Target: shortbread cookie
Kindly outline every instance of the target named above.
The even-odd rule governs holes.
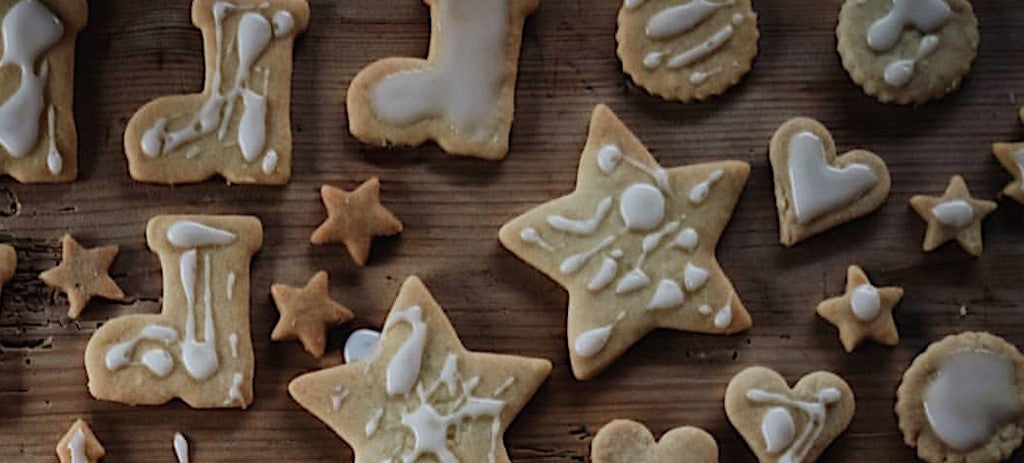
[[[246,408],[251,402],[254,359],[250,332],[249,309],[249,265],[251,257],[262,245],[262,226],[258,218],[246,216],[184,216],[158,216],[150,220],[146,232],[147,242],[151,250],[159,255],[163,276],[163,309],[160,314],[128,315],[112,319],[97,330],[87,344],[85,358],[89,391],[97,399],[133,404],[157,405],[178,397],[193,408]]]
[[[1,0],[0,6],[3,16],[0,24],[3,40],[3,51],[0,62],[5,68],[0,79],[0,92],[6,96],[0,105],[0,174],[7,174],[22,182],[71,182],[77,177],[77,137],[73,111],[75,44],[77,35],[85,26],[88,16],[86,0]]]
[[[69,302],[68,316],[72,319],[77,319],[91,298],[97,296],[115,300],[124,299],[124,293],[114,280],[109,275],[109,269],[117,255],[119,247],[114,245],[85,249],[71,235],[67,234],[62,239],[62,259],[59,265],[40,274],[39,278],[49,286],[63,290],[66,294]]]
[[[992,152],[999,162],[1011,175],[1013,179],[1002,191],[1003,194],[1013,199],[1019,203],[1024,204],[1024,141],[1020,142],[1006,142],[994,143],[992,146]],[[1019,119],[1024,123],[1024,108],[1019,111]]]
[[[771,139],[769,155],[774,177],[776,202],[780,227],[780,243],[789,246],[821,232],[867,214],[880,207],[888,195],[891,181],[887,167],[882,159],[870,151],[854,150],[837,157],[835,142],[827,128],[817,121],[807,118],[794,118],[781,125]]]
[[[308,27],[309,9],[306,0],[194,0],[192,7],[192,22],[203,34],[206,71],[203,93],[161,97],[143,106],[130,120],[125,131],[124,144],[132,178],[146,182],[172,184],[200,182],[218,173],[230,183],[285,184],[290,179],[292,151],[290,104],[293,41]]]
[[[365,265],[369,252],[372,238],[376,236],[389,236],[402,232],[403,224],[387,209],[380,203],[380,182],[376,176],[361,184],[356,190],[350,192],[328,185],[321,186],[321,195],[328,217],[311,235],[310,242],[316,245],[340,242],[344,244],[353,260],[360,266]]]
[[[917,456],[922,460],[931,463],[959,462],[992,463],[1007,460],[1021,444],[1024,437],[1024,357],[1016,347],[999,337],[984,332],[967,332],[949,336],[931,345],[915,359],[904,375],[897,392],[896,411],[906,444],[917,449]]]
[[[631,420],[618,419],[608,423],[600,429],[591,444],[591,462],[596,463],[718,463],[718,447],[714,438],[703,429],[687,426],[673,429],[665,433],[658,442],[643,424]]]
[[[957,89],[976,55],[979,39],[977,23],[971,4],[966,0],[846,0],[841,10],[837,29],[838,49],[843,64],[853,80],[867,93],[882,102],[899,104],[922,103],[938,98]]]
[[[922,247],[926,253],[955,238],[963,249],[974,256],[980,256],[983,248],[981,221],[998,207],[994,201],[974,199],[970,194],[963,177],[954,174],[942,196],[915,195],[910,200],[910,205],[928,224]]]
[[[751,68],[752,62],[758,51],[757,15],[753,12],[750,0],[624,0],[618,15],[617,51],[625,72],[630,75],[635,83],[651,93],[665,99],[682,101],[701,100],[720,94],[737,83]]]
[[[59,441],[56,446],[56,453],[60,463],[98,463],[105,455],[105,450],[85,421],[78,419],[73,424],[67,432]]]
[[[899,336],[892,314],[893,309],[902,299],[904,289],[897,287],[874,287],[860,267],[851,264],[847,272],[846,291],[842,296],[831,298],[821,302],[817,308],[817,314],[839,329],[840,340],[847,353],[851,352],[866,340],[871,340],[887,346],[896,346],[899,341]]]
[[[14,276],[17,264],[17,257],[16,252],[13,246],[6,244],[0,244],[0,289]]]
[[[270,335],[273,341],[290,340],[300,340],[307,352],[318,358],[323,356],[326,345],[326,332],[329,327],[352,319],[354,315],[349,309],[332,299],[329,294],[328,273],[324,270],[315,274],[302,289],[278,283],[271,286],[271,294],[281,317]]]
[[[426,60],[413,58],[387,58],[371,64],[358,73],[348,88],[347,109],[351,134],[365,143],[381,146],[404,145],[416,146],[433,139],[447,153],[498,161],[507,154],[514,107],[514,94],[523,26],[526,18],[538,9],[540,0],[423,0],[429,5],[432,19],[430,50]]]
[[[749,175],[750,165],[739,161],[724,161],[663,169],[644,146],[605,105],[598,105],[593,112],[589,135],[581,157],[575,192],[541,205],[503,225],[498,238],[507,249],[563,286],[569,293],[567,334],[572,368],[577,379],[588,380],[602,371],[647,333],[659,327],[705,333],[730,334],[750,328],[752,320],[714,255],[717,242],[733,211]]]
[[[842,378],[829,372],[815,372],[805,375],[791,389],[783,377],[771,369],[760,367],[750,367],[737,374],[730,382],[725,393],[725,409],[729,420],[742,436],[761,463],[811,463],[849,426],[855,411],[854,393]]]
[[[405,281],[385,322],[376,356],[357,362],[302,375],[289,383],[289,393],[299,404],[328,425],[354,449],[356,461],[376,462],[391,461],[485,462],[509,463],[502,437],[506,428],[549,374],[552,365],[547,360],[507,355],[471,352],[465,349],[442,309],[419,279],[411,277]]]

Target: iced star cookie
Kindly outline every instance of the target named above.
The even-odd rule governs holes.
[[[77,419],[66,433],[58,442],[55,448],[59,463],[98,463],[105,455],[105,450],[84,420]]]
[[[262,245],[262,226],[258,218],[246,216],[180,216],[164,215],[150,219],[146,232],[147,244],[159,257],[163,275],[163,311],[159,314],[128,315],[111,319],[95,332],[86,346],[85,361],[90,395],[98,399],[137,405],[158,405],[178,397],[194,408],[246,408],[251,402],[254,361],[249,318],[249,264],[252,256]]]
[[[299,404],[328,425],[354,449],[356,461],[379,462],[416,461],[509,463],[502,437],[506,428],[549,374],[552,365],[547,360],[469,351],[463,347],[443,310],[418,278],[410,277],[404,283],[384,324],[378,346],[372,355],[355,362],[299,376],[289,384],[289,393]]]
[[[124,144],[131,177],[144,182],[172,184],[200,182],[218,173],[230,183],[254,184],[286,184],[290,178],[292,147],[290,104],[293,43],[297,35],[305,31],[309,21],[309,8],[306,0],[194,0],[192,7],[192,22],[203,34],[206,71],[203,93],[161,97],[143,106],[130,120],[125,131]]]
[[[660,166],[645,147],[605,105],[598,105],[593,112],[588,138],[581,157],[575,192],[539,206],[503,225],[498,238],[507,249],[563,286],[569,293],[567,329],[570,359],[575,376],[582,381],[594,377],[622,355],[631,345],[657,327],[716,334],[732,334],[751,327],[751,318],[714,256],[717,243],[733,211],[749,175],[750,165],[737,161],[724,161],[665,169]]]
[[[976,55],[979,39],[977,23],[971,4],[966,0],[846,0],[841,10],[837,28],[838,50],[844,66],[855,83],[861,86],[865,92],[882,102],[899,104],[922,103],[938,98],[957,89]]]
[[[514,95],[523,26],[526,18],[538,9],[540,0],[423,0],[429,5],[432,21],[430,48],[427,58],[386,58],[371,64],[358,73],[348,88],[347,105],[350,133],[361,141],[378,146],[408,145],[415,146],[432,139],[449,154],[499,160],[507,155],[514,108]]]
[[[665,99],[684,101],[701,100],[720,94],[737,83],[751,68],[752,62],[758,51],[757,15],[753,12],[750,0],[624,0],[618,15],[617,52],[626,73],[630,75],[634,82],[651,93]]]
[[[596,463],[718,463],[718,447],[714,438],[702,429],[688,426],[675,428],[665,433],[657,442],[650,431],[642,424],[631,420],[618,419],[608,423],[600,429],[591,444],[591,462]]]
[[[958,462],[991,463],[1007,460],[1020,445],[1024,436],[1024,357],[1016,347],[999,337],[984,332],[966,332],[947,337],[931,345],[915,359],[905,373],[898,389],[895,409],[906,444],[917,449],[917,458],[930,463]]]
[[[62,239],[62,259],[59,265],[41,273],[38,277],[49,286],[63,290],[66,294],[69,302],[68,317],[76,320],[92,297],[97,296],[113,300],[124,299],[124,292],[109,275],[109,269],[119,251],[118,245],[111,245],[86,249],[73,237],[67,233]]]
[[[832,373],[819,371],[805,375],[790,389],[784,378],[774,371],[763,367],[749,367],[738,374],[730,381],[725,394],[725,409],[728,419],[741,435],[761,463],[812,463],[849,426],[855,411],[854,393],[842,378]]]
[[[1013,179],[1002,191],[1003,194],[1013,199],[1019,203],[1024,204],[1024,163],[1024,142],[1000,142],[992,144],[992,150],[993,154],[1001,165],[1010,173]],[[1020,120],[1024,123],[1024,109],[1021,109],[1019,113]]]
[[[965,182],[961,176],[954,174],[942,196],[915,195],[910,200],[910,205],[928,225],[922,246],[925,252],[931,251],[948,241],[956,239],[962,248],[973,256],[980,256],[983,248],[981,221],[998,207],[994,201],[974,199],[968,190]]]
[[[7,174],[22,182],[71,182],[77,177],[77,136],[73,113],[75,43],[78,34],[85,26],[88,16],[86,0],[1,0],[0,7],[3,15],[0,24],[3,40],[3,50],[0,58],[0,93],[7,96],[0,104],[0,173]]]
[[[817,308],[817,314],[839,329],[840,339],[847,353],[851,352],[867,339],[889,346],[896,346],[899,341],[899,335],[891,312],[903,297],[903,289],[898,287],[874,287],[860,267],[851,264],[847,272],[846,290],[843,295],[822,301]]]
[[[812,118],[794,118],[781,125],[771,139],[769,156],[774,178],[776,202],[780,227],[780,242],[788,247],[809,237],[869,213],[880,207],[887,197],[891,186],[891,181],[887,166],[879,156],[864,150],[852,150],[838,157],[834,140],[826,127]]]

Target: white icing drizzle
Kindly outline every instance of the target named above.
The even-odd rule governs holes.
[[[382,331],[386,331],[397,323],[405,322],[411,325],[412,330],[407,338],[394,355],[388,365],[386,373],[386,389],[389,396],[404,395],[410,392],[417,380],[421,366],[427,339],[427,326],[422,317],[422,307],[415,305],[403,311],[392,311],[386,321]]]
[[[342,404],[345,399],[349,396],[350,392],[346,389],[341,386],[335,386],[334,392],[331,396],[332,409],[336,411],[340,410]]]
[[[702,85],[707,82],[710,77],[723,71],[721,68],[716,68],[716,69],[705,71],[696,70],[691,72],[689,80],[691,84],[697,86]]]
[[[265,155],[262,164],[262,170],[264,174],[269,175],[273,173],[276,169],[279,161],[279,156],[276,150],[270,148]]]
[[[294,29],[294,18],[288,10],[279,10],[274,15],[272,19],[273,27],[273,35],[276,37],[281,37],[290,34]]]
[[[778,463],[799,463],[803,462],[808,452],[813,446],[824,429],[827,416],[827,406],[836,402],[841,399],[841,392],[832,386],[818,390],[814,401],[797,400],[778,393],[770,392],[759,389],[751,389],[747,391],[746,398],[754,403],[780,406],[798,410],[806,416],[806,422],[798,437],[793,441],[778,458]],[[763,421],[761,426],[765,427],[769,425]],[[772,423],[773,428],[779,423]],[[775,428],[776,433],[782,431]]]
[[[610,338],[611,332],[615,325],[625,317],[625,311],[621,311],[616,317],[613,322],[584,332],[577,336],[573,344],[574,351],[579,355],[583,357],[590,357],[595,355],[603,349]]]
[[[238,143],[244,158],[247,162],[252,162],[262,153],[266,142],[266,128],[267,100],[265,96],[258,94],[247,88],[242,88],[241,93],[244,109],[238,128]],[[263,18],[259,14],[255,17]]]
[[[731,325],[733,318],[732,307],[731,303],[733,297],[731,293],[725,305],[718,309],[714,317],[713,323],[716,328],[724,329]]]
[[[600,268],[587,285],[587,289],[591,291],[599,291],[607,287],[617,274],[618,270],[618,261],[612,256],[604,258]]]
[[[178,247],[185,248],[194,248],[208,246],[219,246],[231,244],[237,239],[237,235],[231,232],[213,227],[204,224],[189,220],[181,220],[172,224],[167,231],[167,238],[170,243]]]
[[[174,434],[172,447],[178,463],[189,463],[189,445],[187,440],[179,431]]]
[[[702,204],[707,198],[709,194],[711,186],[722,178],[724,174],[723,169],[716,169],[710,173],[706,179],[693,187],[689,194],[689,200],[695,204]]]
[[[235,372],[232,377],[232,382],[228,390],[226,399],[223,405],[228,405],[235,403],[244,404],[244,398],[241,392],[241,387],[244,377],[241,373]]]
[[[233,300],[233,296],[236,279],[236,275],[234,271],[229,271],[226,278],[226,296],[229,301]]]
[[[841,168],[833,167],[826,162],[824,145],[820,137],[811,131],[806,130],[794,134],[788,145],[789,152],[788,165],[794,212],[800,224],[807,223],[830,211],[854,201],[877,184],[878,178],[868,165],[854,163]]]
[[[900,35],[905,28],[911,26],[923,33],[930,33],[942,27],[952,15],[952,11],[945,0],[893,0],[893,8],[887,15],[877,20],[870,26],[866,37],[869,47],[878,52],[883,52],[891,49],[898,43]]]
[[[688,227],[685,228],[678,234],[673,242],[673,246],[680,248],[688,252],[692,252],[696,247],[698,243],[698,234],[695,229]]]
[[[383,416],[384,412],[383,408],[378,408],[370,418],[367,422],[364,428],[365,435],[369,437],[376,433],[377,429],[379,428],[380,422]]]
[[[640,268],[635,268],[623,276],[619,281],[615,289],[615,294],[625,294],[644,288],[650,284],[650,277]]]
[[[492,397],[497,397],[501,395],[509,389],[515,382],[516,378],[514,376],[510,376],[492,393]]]
[[[624,0],[624,6],[628,9],[634,9],[642,5],[647,0]]]
[[[684,293],[677,282],[669,279],[662,279],[656,288],[655,292],[647,306],[647,310],[661,310],[673,308],[680,306],[685,300]]]
[[[704,286],[709,279],[710,273],[707,269],[692,264],[692,262],[687,262],[684,271],[684,281],[686,290],[692,292]]]
[[[139,342],[144,340],[160,342],[169,345],[177,341],[178,337],[177,331],[172,328],[160,325],[151,324],[145,326],[137,335],[130,339],[114,345],[109,349],[105,355],[105,364],[109,371],[116,371],[131,364],[131,359],[134,351]]]
[[[616,144],[607,144],[602,146],[598,153],[597,161],[599,169],[606,175],[614,171],[614,170],[622,160],[624,156]]]
[[[141,363],[154,374],[159,377],[166,377],[172,371],[174,364],[174,360],[170,353],[166,350],[161,348],[154,348],[144,352],[141,357]]]
[[[63,159],[57,147],[56,141],[55,122],[55,107],[51,104],[48,108],[47,116],[49,147],[47,157],[47,165],[48,169],[52,175],[59,175],[63,168]]]
[[[649,184],[643,183],[635,183],[624,190],[620,198],[620,214],[623,219],[628,230],[633,231],[646,231],[655,229],[663,221],[665,213],[665,199],[660,190]]]
[[[646,235],[642,241],[642,258],[655,250],[661,243],[664,237],[669,234],[674,233],[679,229],[680,221],[670,221],[658,231]]]
[[[346,341],[343,351],[343,356],[346,363],[351,363],[360,362],[374,357],[380,342],[381,333],[377,331],[369,329],[360,329],[353,332]]]
[[[79,427],[72,435],[67,444],[67,448],[69,452],[71,460],[71,463],[89,463],[89,462],[86,452],[86,446],[84,431]]]
[[[974,210],[970,203],[963,200],[952,200],[937,204],[931,210],[937,221],[943,225],[957,229],[962,229],[971,224],[974,219]]]
[[[775,455],[790,447],[796,436],[796,430],[793,418],[789,411],[784,407],[772,407],[765,414],[762,420],[761,428],[763,437],[766,445],[766,451],[771,455]]]
[[[233,332],[229,336],[229,344],[232,358],[237,359],[238,357],[238,337],[237,333]]]
[[[572,234],[583,235],[590,235],[594,233],[598,227],[605,219],[612,208],[613,198],[609,196],[600,201],[591,217],[581,220],[577,220],[569,219],[561,215],[555,214],[547,216],[548,224],[555,229]]]
[[[706,40],[689,49],[668,57],[669,51],[654,51],[645,56],[644,63],[646,67],[653,69],[663,65],[669,69],[680,69],[696,63],[711,55],[734,36],[737,26],[745,21],[745,16],[737,13],[732,18],[730,23],[720,28]]]
[[[674,197],[674,192],[669,184],[667,171],[659,166],[651,167],[640,161],[624,155],[618,146],[614,144],[607,144],[602,146],[598,153],[597,160],[598,167],[603,173],[607,175],[612,173],[622,161],[626,161],[627,164],[652,177],[655,182],[663,192],[671,197]]]
[[[713,310],[711,306],[706,304],[702,304],[698,309],[699,314],[707,316],[712,314]]]
[[[693,0],[685,3],[667,8],[653,15],[646,24],[646,33],[649,38],[656,39],[666,39],[689,31],[694,27],[706,20],[720,8],[734,4],[733,0],[717,3],[706,0]]]
[[[930,34],[923,37],[921,41],[917,52],[914,58],[897,60],[886,66],[883,76],[886,83],[894,87],[904,87],[910,80],[914,74],[917,63],[937,50],[939,43],[939,36]]]
[[[608,236],[592,248],[577,254],[572,255],[564,259],[560,265],[560,271],[564,274],[573,274],[580,270],[592,256],[596,254],[613,243],[615,238],[614,236]]]
[[[535,228],[527,227],[520,230],[520,239],[525,242],[535,245],[546,251],[551,252],[555,251],[555,248],[545,240]]]
[[[857,319],[866,322],[874,320],[878,316],[881,306],[881,302],[879,293],[876,287],[868,283],[865,283],[853,289],[850,296],[851,310]]]

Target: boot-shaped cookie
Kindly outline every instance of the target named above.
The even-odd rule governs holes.
[[[307,28],[310,9],[305,0],[195,0],[192,9],[193,22],[203,33],[206,68],[206,80],[202,94],[161,97],[143,106],[130,120],[125,133],[125,148],[131,176],[139,181],[170,184],[201,182],[217,173],[232,183],[285,184],[290,178],[292,145],[289,114],[293,43],[296,36]]]
[[[159,255],[163,276],[163,309],[161,314],[129,315],[113,319],[97,330],[86,347],[85,360],[89,381],[89,391],[95,398],[132,404],[160,405],[176,397],[195,408],[247,407],[252,401],[253,353],[250,334],[249,309],[249,265],[251,257],[262,245],[262,227],[258,218],[242,216],[159,216],[150,220],[147,229],[147,241],[151,249]]]

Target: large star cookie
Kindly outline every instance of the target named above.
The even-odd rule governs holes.
[[[983,248],[981,225],[982,220],[996,209],[997,205],[994,201],[976,199],[972,197],[963,178],[958,175],[954,175],[942,196],[915,195],[910,200],[910,205],[927,223],[927,229],[922,247],[925,252],[930,251],[955,238],[963,249],[974,256],[980,256]]]
[[[119,247],[114,245],[85,249],[70,235],[65,235],[62,240],[62,261],[58,266],[40,273],[39,277],[46,285],[64,290],[69,301],[68,317],[76,320],[91,298],[97,296],[115,300],[124,298],[124,293],[114,280],[109,275],[109,269],[117,255]]]
[[[506,248],[562,285],[569,293],[568,336],[571,365],[577,379],[593,378],[647,333],[658,327],[726,335],[750,328],[752,320],[713,255],[719,238],[729,219],[749,175],[749,165],[735,160],[662,169],[643,145],[607,107],[599,104],[593,112],[588,140],[582,155],[575,192],[537,207],[504,225],[498,237]]]
[[[463,347],[442,309],[419,279],[411,276],[403,285],[385,323],[377,352],[365,360],[303,375],[290,382],[289,392],[297,402],[327,424],[354,449],[356,461],[417,461],[506,463],[510,461],[503,444],[503,432],[549,374],[552,365],[547,360],[469,351]]]

